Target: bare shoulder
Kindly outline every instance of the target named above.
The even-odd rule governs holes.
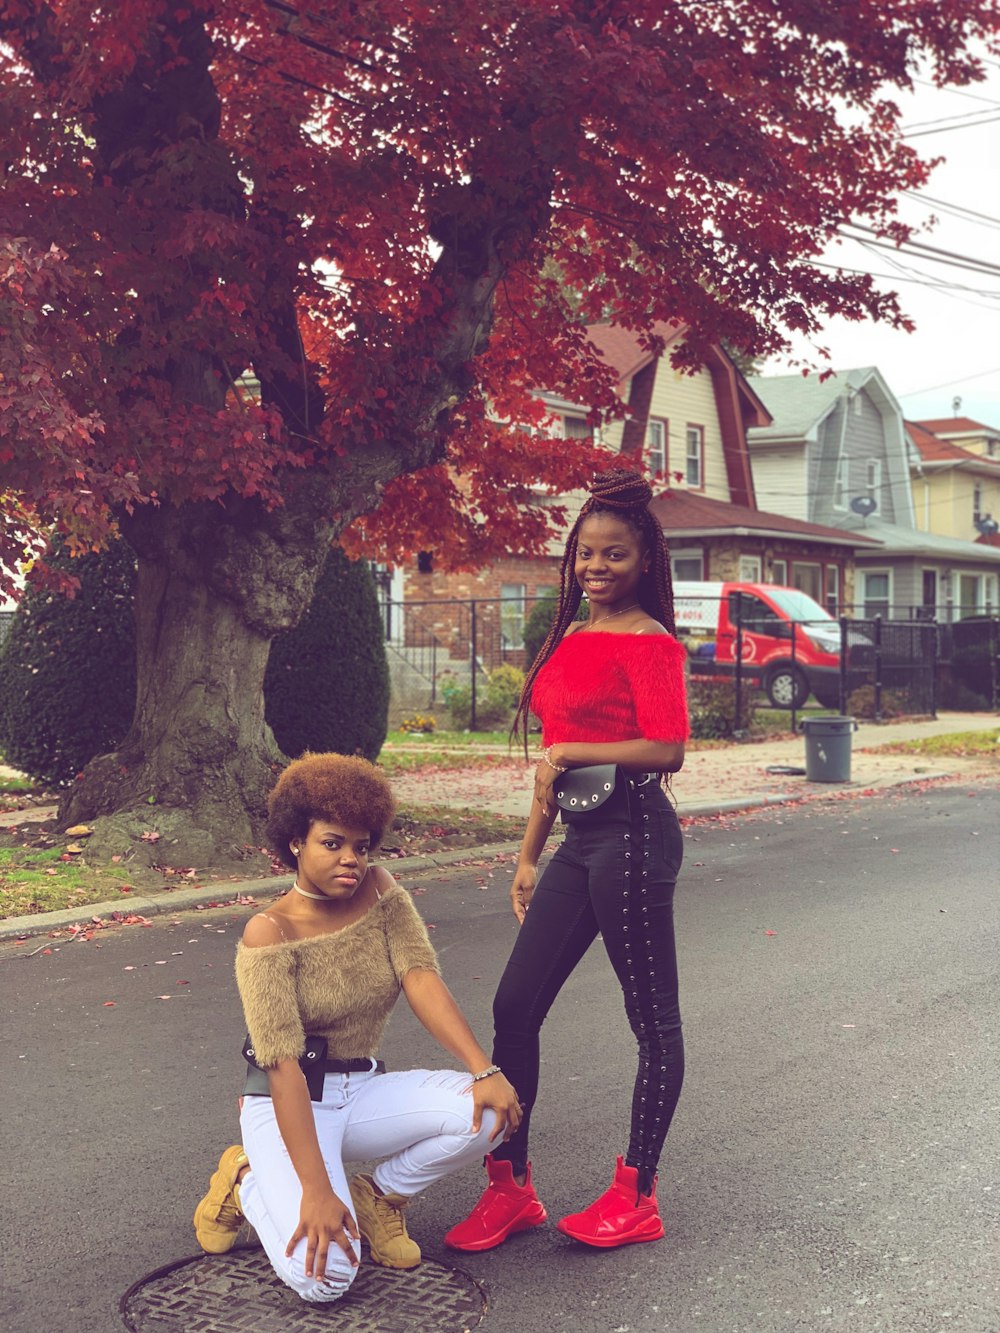
[[[281,923],[274,913],[263,912],[253,915],[245,926],[241,942],[248,948],[261,947],[285,942],[289,937],[284,931]]]
[[[376,893],[380,899],[388,893],[400,887],[397,881],[384,865],[380,863],[373,863],[368,873],[373,877]]]
[[[646,615],[633,631],[634,634],[650,636],[654,635],[661,636],[669,636],[669,632],[658,620]]]
[[[586,627],[587,622],[583,621],[574,621],[564,630],[563,639],[567,638],[571,635],[579,632]]]

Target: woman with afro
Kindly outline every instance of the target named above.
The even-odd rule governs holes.
[[[504,1067],[521,1095],[524,1114],[515,1132],[485,1158],[489,1184],[470,1215],[446,1234],[447,1244],[464,1251],[489,1250],[515,1233],[541,1224],[547,1215],[533,1188],[528,1153],[529,1121],[538,1086],[540,1028],[555,997],[599,932],[621,988],[627,1017],[638,1044],[638,1059],[627,1148],[618,1158],[611,1187],[584,1210],[561,1219],[558,1230],[579,1241],[602,1248],[655,1240],[664,1235],[656,1197],[656,1167],[682,1085],[683,1057],[672,905],[683,850],[678,820],[661,784],[663,775],[681,769],[688,730],[684,677],[685,651],[675,637],[669,560],[661,528],[648,510],[651,488],[635,473],[616,469],[598,478],[569,535],[562,564],[560,597],[553,627],[528,673],[515,720],[526,741],[529,709],[541,719],[543,748],[536,771],[534,796],[510,896],[520,931],[496,994],[493,1059]],[[555,793],[578,771],[598,765],[616,766],[599,779],[591,773],[576,806],[562,812],[567,834],[536,885],[536,866],[557,812]],[[588,599],[589,617],[580,624],[575,618],[583,596]],[[610,796],[590,807],[597,786]]]
[[[242,1146],[227,1148],[193,1217],[198,1241],[209,1254],[230,1250],[245,1219],[254,1227],[278,1276],[307,1302],[330,1302],[344,1295],[356,1274],[362,1236],[374,1262],[401,1270],[420,1263],[420,1249],[407,1233],[403,1209],[414,1195],[482,1154],[518,1126],[521,1114],[515,1090],[481,1048],[443,981],[429,937],[409,895],[372,856],[394,819],[394,798],[382,773],[365,759],[317,753],[295,761],[283,772],[269,799],[268,843],[296,873],[292,888],[274,907],[250,917],[237,950],[236,977],[249,1032],[244,1054],[249,1066],[241,1107]],[[422,1024],[468,1072],[414,1070],[386,1073],[377,1053],[388,1016],[401,992]],[[372,1173],[347,1180],[344,1161],[383,1159]]]

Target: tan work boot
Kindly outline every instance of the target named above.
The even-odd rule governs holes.
[[[235,1145],[226,1149],[220,1158],[217,1170],[212,1175],[208,1191],[196,1208],[193,1219],[198,1243],[205,1252],[212,1254],[227,1253],[235,1243],[244,1220],[239,1201],[238,1180],[240,1171],[249,1165],[247,1155],[241,1146]]]
[[[403,1213],[408,1200],[397,1194],[381,1195],[370,1177],[359,1174],[349,1183],[357,1226],[363,1238],[368,1244],[372,1261],[388,1268],[406,1270],[417,1267],[421,1260],[421,1249],[408,1235]]]

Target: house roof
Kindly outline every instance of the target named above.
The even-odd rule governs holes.
[[[611,324],[594,324],[587,327],[588,338],[598,349],[603,357],[618,373],[619,381],[623,382],[633,376],[653,359],[655,354],[641,344],[639,332]],[[663,339],[667,348],[684,334],[686,326],[678,322],[656,321],[649,331]]]
[[[726,535],[770,536],[846,547],[851,549],[877,547],[880,540],[875,536],[836,529],[717,500],[684,489],[668,489],[655,496],[650,505],[650,510],[668,536],[689,535]]]
[[[873,377],[880,377],[876,367],[870,366],[834,372],[822,380],[818,375],[752,376],[749,380],[750,386],[766,406],[773,419],[771,426],[753,428],[750,443],[805,438],[823,418],[827,416],[846,389],[860,390]]]
[[[919,422],[906,421],[904,425],[922,460],[929,463],[971,464],[977,470],[984,469],[1000,477],[1000,460],[989,459],[974,453],[968,449],[935,435]]]
[[[984,434],[996,436],[1000,435],[1000,430],[969,418],[960,417],[937,419],[923,419],[916,424],[932,434],[946,437],[976,435]]]
[[[973,541],[958,539],[885,522],[873,517],[865,520],[852,514],[845,519],[845,530],[863,533],[880,541],[885,555],[903,557],[918,556],[945,561],[955,564],[978,565],[988,564],[995,569],[1000,564],[1000,547],[996,548]],[[867,556],[875,553],[866,550],[858,553]]]

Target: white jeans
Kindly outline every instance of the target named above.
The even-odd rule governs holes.
[[[322,1102],[312,1102],[319,1145],[334,1193],[351,1208],[351,1202],[344,1162],[386,1157],[374,1170],[374,1180],[382,1192],[411,1196],[490,1151],[489,1137],[497,1125],[494,1111],[486,1110],[478,1135],[471,1132],[473,1105],[467,1072],[411,1070],[379,1075],[372,1072],[326,1075]],[[302,1188],[282,1140],[270,1097],[244,1097],[240,1120],[243,1144],[251,1166],[240,1182],[241,1209],[258,1235],[277,1275],[306,1301],[333,1302],[347,1291],[356,1273],[340,1246],[330,1244],[325,1279],[305,1276],[306,1239],[302,1238],[289,1258],[284,1251],[299,1222]],[[360,1259],[360,1245],[353,1243]]]

